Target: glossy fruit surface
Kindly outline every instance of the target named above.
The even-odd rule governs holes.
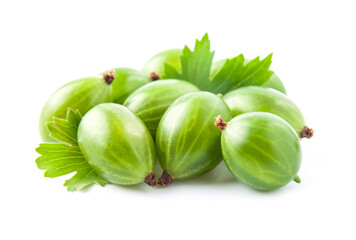
[[[188,82],[180,80],[172,80],[158,80],[147,84],[138,89],[129,96],[126,100],[123,105],[130,109],[133,112],[143,121],[149,130],[152,136],[155,138],[157,128],[160,121],[164,113],[171,104],[178,98],[186,93],[199,91],[199,89],[192,84]]]
[[[262,190],[273,190],[281,187],[285,185],[295,178],[296,178],[301,164],[301,149],[300,142],[296,133],[292,127],[283,119],[273,114],[260,112],[244,113],[236,117],[231,120],[223,131],[221,141],[223,157],[226,164],[232,174],[241,182],[255,189]]]
[[[122,185],[128,185],[137,184],[145,181],[145,179],[153,170],[155,162],[155,147],[151,135],[141,120],[125,107],[121,105],[113,103],[107,103],[98,105],[89,111],[82,119],[78,129],[78,141],[81,151],[88,162],[100,176],[112,183]]]
[[[284,119],[294,128],[296,132],[300,135],[305,125],[305,121],[303,116],[301,112],[297,106],[284,94],[272,89],[254,86],[249,86],[237,89],[225,95],[223,98],[230,108],[232,112],[232,116],[234,117],[243,113],[252,112],[267,112],[272,113]]]
[[[129,68],[115,68],[107,71],[105,72],[114,71],[114,80],[112,84],[113,92],[113,101],[116,103],[122,104],[130,94],[140,87],[152,81],[150,77],[137,70]]]
[[[83,115],[89,110],[96,105],[107,102],[112,102],[112,89],[111,82],[106,82],[102,75],[101,77],[92,77],[84,78],[68,83],[60,88],[50,96],[43,108],[40,117],[39,126],[41,138],[47,142],[54,142],[55,140],[50,137],[45,123],[51,121],[53,117],[61,118],[65,118],[68,107],[72,108],[74,110],[79,110],[82,115]]]
[[[282,82],[278,76],[274,73],[273,73],[268,81],[264,84],[261,86],[271,88],[276,90],[282,93],[286,94],[286,90]]]
[[[282,82],[278,76],[274,73],[273,73],[268,81],[261,86],[265,87],[272,88],[285,94],[286,94],[286,91],[284,86]],[[212,64],[211,75],[210,73],[212,79],[221,69],[225,63],[226,59],[222,59],[222,60],[217,61]],[[246,64],[251,60],[246,59],[245,60],[245,64]]]
[[[220,142],[221,132],[214,124],[216,115],[221,115],[228,120],[232,117],[228,107],[222,99],[211,93],[205,92],[195,92],[186,94],[176,100],[168,109],[163,116],[159,124],[156,137],[156,146],[158,156],[162,169],[175,179],[184,179],[189,178],[203,174],[211,170],[218,165],[222,158]]]
[[[159,53],[154,56],[149,60],[147,61],[142,70],[147,76],[153,72],[160,75],[161,76],[163,76],[165,72],[165,68],[164,67],[165,63],[172,65],[175,69],[179,71],[181,70],[181,66],[180,57],[182,54],[182,50],[180,49],[171,49]]]

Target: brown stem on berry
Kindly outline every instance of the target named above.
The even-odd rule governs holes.
[[[148,185],[152,187],[157,185],[155,174],[156,173],[152,172],[148,174],[145,179],[144,182]]]
[[[115,70],[112,70],[108,71],[109,72],[103,74],[103,78],[106,83],[109,84],[110,84],[114,81],[115,77]]]
[[[151,81],[159,80],[160,79],[160,75],[158,73],[152,72],[151,74],[150,72],[150,78],[153,80]]]
[[[314,130],[310,128],[309,128],[306,126],[304,126],[301,132],[301,138],[306,138],[311,139],[309,138],[313,137],[314,133]]]
[[[164,171],[159,179],[158,184],[156,185],[165,186],[170,185],[174,180],[170,174],[165,171]]]
[[[222,131],[226,128],[227,124],[227,122],[224,122],[221,116],[222,115],[220,115],[216,117],[215,126],[216,126]]]

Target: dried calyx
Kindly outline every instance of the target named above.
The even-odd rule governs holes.
[[[150,77],[153,81],[158,80],[160,79],[160,75],[154,72],[152,72],[151,74],[150,72]]]
[[[148,185],[152,187],[156,185],[157,185],[155,174],[152,172],[148,174],[145,179],[144,182]]]
[[[109,72],[103,74],[103,78],[106,83],[109,84],[110,84],[114,81],[115,77],[115,70],[112,70],[108,71]]]
[[[157,185],[164,186],[166,186],[172,183],[174,180],[170,174],[165,171],[161,174],[163,175],[160,177]]]
[[[314,133],[314,130],[311,128],[306,127],[308,126],[304,126],[301,132],[301,138],[306,138],[311,139],[309,138],[313,137]]]
[[[227,125],[227,122],[224,122],[221,116],[222,115],[220,115],[216,117],[215,126],[216,126],[222,131],[224,130]]]

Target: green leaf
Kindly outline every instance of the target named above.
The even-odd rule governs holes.
[[[83,169],[78,171],[77,172],[73,177],[68,180],[65,181],[64,186],[67,186],[69,191],[81,190],[86,188],[94,183],[101,185],[99,186],[103,186],[108,183],[108,182],[96,174],[94,170],[90,167],[90,168]]]
[[[35,150],[43,156],[37,157],[36,163],[39,169],[45,170],[45,176],[48,177],[53,178],[65,175],[76,171],[82,169],[90,167],[80,151],[79,147],[73,147],[60,143],[45,143],[39,145],[41,146]]]
[[[42,170],[46,170],[44,176],[47,177],[53,178],[76,172],[74,176],[68,180],[66,180],[64,186],[66,186],[69,191],[81,190],[95,183],[103,186],[108,182],[97,175],[92,167],[88,163],[84,157],[79,147],[77,140],[77,130],[82,117],[81,116],[79,111],[73,111],[72,109],[68,108],[66,119],[53,118],[53,122],[48,122],[47,126],[50,132],[50,136],[61,142],[51,143],[41,143],[36,150],[41,156],[36,159],[37,167]]]
[[[269,55],[264,59],[260,61],[259,56],[245,65],[245,57],[241,54],[236,57],[226,60],[220,71],[211,78],[210,74],[214,53],[214,51],[210,52],[210,41],[207,34],[205,34],[201,41],[196,40],[195,48],[192,52],[186,45],[182,52],[181,61],[182,69],[180,74],[174,67],[168,64],[165,64],[165,74],[163,78],[168,79],[178,79],[185,80],[194,84],[201,90],[211,92],[216,94],[218,93],[225,94],[230,91],[243,86],[254,85],[262,85],[268,81],[273,72],[268,69],[271,63],[272,54]]]
[[[237,88],[239,79],[238,79],[237,75],[240,74],[243,69],[244,65],[244,57],[242,54],[238,56],[231,59],[227,59],[222,67],[218,73],[211,80],[207,82],[204,88],[208,91],[212,92],[217,94],[218,93],[224,94],[231,90],[235,88]]]
[[[239,84],[237,87],[252,85],[262,85],[268,81],[273,73],[273,71],[269,70],[269,68],[272,62],[272,55],[274,54],[270,53],[265,59],[259,61],[259,57],[258,57],[247,63],[244,67],[243,73],[240,78]]]
[[[163,79],[180,79],[184,78],[182,76],[172,65],[166,63],[164,64],[165,72],[165,76],[164,74]]]
[[[210,52],[210,41],[208,35],[209,34],[205,34],[201,41],[196,40],[195,48],[193,52],[186,46],[184,47],[182,56],[181,57],[182,72],[180,73],[172,66],[168,64],[165,64],[165,73],[164,78],[169,79],[180,79],[185,80],[192,83],[201,89],[201,86],[204,85],[209,78],[214,52]]]
[[[209,78],[211,66],[213,60],[214,52],[210,52],[210,41],[207,34],[205,34],[201,41],[196,40],[195,48],[193,53],[186,45],[183,51],[183,55],[181,56],[182,68],[182,78],[194,84],[199,88],[206,83]]]
[[[210,83],[206,85],[206,90],[215,93],[220,93],[224,94],[228,92],[237,88],[245,86],[254,85],[260,86],[269,80],[273,72],[269,70],[271,63],[272,54],[269,55],[264,59],[261,62],[258,57],[248,63],[244,66],[245,58],[241,53],[240,55],[231,59],[227,59],[222,67],[218,73],[211,79]]]
[[[82,118],[80,113],[79,110],[75,111],[71,110],[73,109],[68,108],[67,112],[66,119],[61,119],[54,117],[53,116],[53,121],[49,122],[46,123],[48,129],[51,137],[61,142],[66,143],[72,145],[78,145],[77,140],[77,132],[78,126]]]

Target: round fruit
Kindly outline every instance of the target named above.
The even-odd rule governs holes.
[[[138,89],[129,96],[126,100],[123,105],[125,106],[138,116],[145,124],[153,137],[155,138],[157,129],[159,122],[167,108],[178,98],[186,93],[199,91],[199,89],[192,84],[188,82],[180,80],[175,80],[172,79],[168,80],[160,80],[149,83],[145,85]]]
[[[153,171],[155,163],[155,148],[153,140],[143,122],[124,106],[113,103],[101,104],[91,109],[82,119],[78,129],[78,141],[81,151],[88,162],[99,175],[111,183],[122,185],[131,185],[145,182],[151,186],[155,185],[155,179]]]
[[[301,164],[302,153],[299,139],[293,128],[283,119],[273,114],[260,112],[253,112],[240,115],[234,118],[225,125],[221,118],[218,118],[216,124],[223,129],[221,140],[222,153],[225,162],[231,173],[241,182],[255,189],[262,190],[273,190],[282,187],[292,180],[299,181],[297,174]]]
[[[286,91],[284,86],[282,82],[278,76],[274,73],[273,73],[268,81],[261,86],[265,87],[272,88],[285,94],[286,94]],[[225,63],[226,59],[222,59],[222,60],[217,61],[212,64],[211,73],[211,78],[214,78],[219,72]],[[251,60],[246,59],[245,60],[244,64],[246,64]]]
[[[313,134],[313,130],[305,126],[305,121],[303,116],[301,112],[297,106],[284,94],[273,89],[254,86],[249,86],[240,88],[226,94],[223,98],[230,108],[232,112],[232,116],[234,117],[243,113],[250,112],[267,112],[272,113],[284,119],[293,127],[300,137],[312,138]]]
[[[181,71],[181,66],[180,57],[182,54],[182,50],[180,49],[171,49],[159,53],[152,57],[144,66],[142,70],[146,75],[150,75],[151,76],[156,80],[162,77],[165,73],[165,68],[164,66],[166,63],[172,65],[177,71]]]
[[[282,93],[286,94],[286,91],[284,86],[282,82],[278,76],[274,73],[273,73],[268,81],[262,85],[262,87],[266,87],[274,89]]]
[[[108,73],[98,77],[93,77],[83,78],[69,83],[63,86],[53,93],[44,106],[41,113],[39,124],[40,134],[43,141],[54,142],[55,140],[49,136],[49,133],[46,126],[46,122],[52,121],[53,117],[61,118],[65,118],[68,107],[72,108],[74,110],[79,110],[83,115],[89,110],[96,105],[107,102],[112,102],[112,88],[111,84],[113,80],[112,74]]]
[[[231,118],[231,114],[229,108],[223,100],[212,93],[204,92],[194,92],[186,94],[179,98],[167,109],[160,122],[157,130],[156,141],[157,154],[162,168],[165,171],[159,181],[160,185],[168,185],[175,179],[186,179],[201,175],[211,170],[218,165],[222,158],[221,153],[220,141],[221,131],[214,126],[215,116],[220,114],[227,120]]]
[[[129,68],[115,68],[105,72],[110,72],[112,73],[115,80],[112,85],[113,90],[113,101],[116,103],[122,104],[130,94],[136,90],[138,88],[152,81],[150,77],[145,75],[141,72],[137,70]]]

